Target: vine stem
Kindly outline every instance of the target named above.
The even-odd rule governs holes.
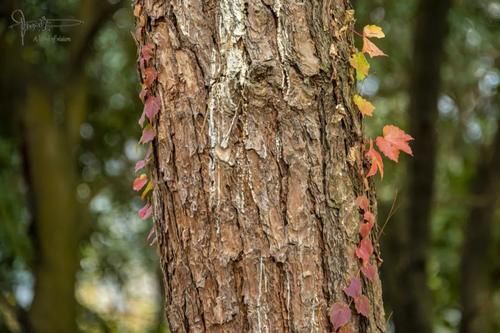
[[[352,30],[353,32],[354,33],[359,36],[362,37],[364,37],[363,34],[362,34],[358,32],[353,28]]]
[[[396,212],[399,206],[397,207],[396,208],[396,204],[398,197],[398,190],[396,190],[396,193],[389,212],[385,221],[376,237],[376,241],[378,242],[385,228],[389,221]]]

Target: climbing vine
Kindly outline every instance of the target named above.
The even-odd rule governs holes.
[[[354,303],[356,313],[368,319],[371,305],[368,298],[363,293],[363,282],[367,284],[374,281],[377,274],[377,260],[373,260],[374,249],[371,232],[375,223],[375,217],[370,208],[370,201],[364,194],[357,197],[355,204],[361,214],[361,220],[359,224],[359,242],[355,250],[355,255],[360,264],[360,268],[356,275],[351,277],[343,290],[349,302],[339,301],[333,304],[330,311],[330,320],[335,333],[350,333],[354,331],[350,324],[352,316],[351,307]],[[397,163],[401,151],[412,156],[412,151],[409,143],[413,138],[395,125],[384,125],[381,135],[374,139],[369,139],[369,143],[363,146],[363,154],[369,162],[369,168],[366,173],[362,169],[363,182],[368,189],[368,178],[379,173],[382,179],[384,172],[384,166],[381,153],[391,160]],[[370,38],[384,38],[385,35],[381,27],[374,25],[366,25],[361,33],[354,33],[362,37],[362,51],[357,50],[348,61],[355,70],[357,81],[363,81],[369,73],[370,65],[365,54],[372,58],[386,55]],[[356,93],[353,97],[353,102],[364,117],[371,117],[375,110],[375,105]]]
[[[139,96],[144,105],[143,111],[138,123],[142,129],[142,134],[138,143],[147,146],[146,154],[143,159],[139,160],[135,166],[135,171],[138,175],[133,182],[133,190],[137,192],[141,192],[141,198],[145,203],[143,207],[139,209],[138,214],[141,219],[148,219],[152,214],[152,207],[150,194],[153,188],[153,182],[148,177],[144,171],[152,159],[152,150],[153,152],[152,141],[156,135],[155,130],[153,125],[161,107],[161,100],[155,95],[154,84],[157,78],[157,72],[153,62],[153,57],[155,50],[155,45],[150,42],[140,46],[138,62],[140,71],[141,85],[141,89]],[[136,4],[134,8],[134,15],[137,20],[138,27],[135,33],[136,40],[141,40],[140,36],[143,32],[145,21],[143,14],[141,16],[142,8],[141,4]]]

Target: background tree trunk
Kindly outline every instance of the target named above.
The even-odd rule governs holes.
[[[451,5],[451,0],[436,1],[430,0],[420,0],[417,10],[413,49],[413,57],[410,88],[409,117],[410,133],[416,139],[412,145],[414,157],[408,160],[408,191],[402,224],[401,247],[398,253],[400,263],[396,264],[400,268],[398,293],[394,308],[394,319],[397,332],[412,333],[432,333],[432,308],[431,297],[427,282],[427,261],[430,248],[430,227],[434,187],[437,140],[437,106],[441,81],[440,72],[446,35],[448,28],[447,16]]]
[[[107,19],[121,7],[121,0],[112,4],[98,0],[82,2],[76,17],[83,20],[86,24],[71,32],[72,43],[68,55],[69,62],[57,79],[47,76],[32,63],[19,61],[20,45],[10,46],[6,43],[5,51],[2,55],[2,60],[6,59],[9,64],[5,82],[0,82],[3,89],[14,90],[15,94],[4,94],[9,99],[15,114],[19,112],[22,125],[22,153],[26,180],[30,201],[31,235],[33,246],[33,263],[34,291],[33,300],[27,313],[19,311],[19,322],[23,325],[22,332],[47,333],[65,333],[77,331],[77,301],[75,297],[75,288],[76,276],[79,268],[81,240],[86,236],[90,228],[88,206],[78,202],[76,188],[79,180],[78,169],[78,153],[80,146],[80,126],[86,119],[88,108],[87,102],[88,98],[86,76],[84,71],[91,44]],[[7,17],[17,8],[16,1],[7,1],[0,10]],[[54,100],[64,97],[64,108],[60,114],[55,113]],[[27,73],[38,73],[29,77]]]
[[[39,333],[57,333],[76,332],[76,301],[74,293],[76,274],[79,264],[79,247],[80,229],[76,196],[76,173],[71,156],[70,149],[63,138],[62,133],[54,123],[50,94],[38,86],[29,86],[23,124],[25,136],[26,153],[24,157],[28,172],[28,178],[33,205],[32,230],[34,255],[33,270],[35,281],[34,298],[29,311],[29,331]]]
[[[492,273],[496,255],[492,252],[494,243],[494,222],[495,210],[498,204],[500,191],[500,117],[495,137],[479,158],[476,169],[476,174],[471,184],[471,200],[472,204],[464,231],[464,241],[461,265],[461,296],[462,318],[460,328],[461,333],[495,332],[492,325],[495,314],[492,304],[493,303],[491,289],[493,280]]]
[[[166,288],[166,312],[171,331],[178,332],[327,332],[332,330],[328,318],[329,308],[335,301],[347,301],[342,291],[351,277],[359,274],[359,265],[354,253],[358,239],[359,216],[355,201],[358,195],[367,194],[374,204],[373,191],[366,192],[360,175],[363,169],[361,116],[351,103],[354,80],[348,60],[353,51],[352,18],[349,1],[282,1],[262,0],[160,1],[149,0],[136,2],[144,16],[138,20],[139,44],[154,43],[156,50],[154,61],[158,72],[156,94],[163,102],[156,128],[154,177],[156,183],[153,195],[156,233]],[[354,315],[352,323],[355,332],[386,332],[380,282],[377,277],[374,284],[364,283],[364,292],[370,298],[371,308],[368,320]]]

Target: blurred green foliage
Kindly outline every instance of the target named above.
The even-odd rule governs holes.
[[[129,188],[133,178],[133,164],[144,154],[136,143],[140,133],[137,122],[141,107],[138,98],[138,81],[135,68],[136,48],[130,33],[133,29],[133,19],[128,2],[122,1],[122,5],[103,21],[95,35],[88,43],[80,79],[84,80],[87,91],[86,116],[79,129],[81,143],[77,150],[78,170],[78,183],[75,194],[81,204],[90,207],[91,228],[81,246],[81,258],[76,293],[80,306],[79,329],[84,332],[164,332],[161,306],[162,296],[156,255],[146,240],[152,223],[139,220],[135,214],[141,202]],[[70,66],[71,55],[79,42],[73,38],[70,43],[55,43],[43,38],[38,42],[33,40],[35,33],[27,32],[24,47],[20,47],[20,33],[7,28],[11,23],[8,3],[1,4],[0,36],[3,50],[10,53],[0,56],[6,75],[0,80],[2,93],[0,135],[0,291],[3,300],[0,304],[0,332],[12,330],[16,325],[9,324],[8,316],[12,314],[6,306],[15,304],[27,310],[33,296],[33,286],[30,226],[31,216],[23,163],[23,136],[19,115],[26,85],[32,80],[43,80],[54,97],[54,117],[63,123],[65,104],[63,93],[68,89],[65,83],[75,69]],[[22,9],[27,20],[41,17],[82,19],[80,1],[40,1],[32,0],[17,4]],[[72,34],[73,30],[60,29],[54,33],[60,35]],[[90,16],[83,24],[92,24]]]

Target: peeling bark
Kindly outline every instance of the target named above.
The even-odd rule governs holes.
[[[155,64],[158,71],[156,93],[163,103],[156,127],[153,205],[156,235],[165,280],[167,317],[172,332],[327,332],[332,330],[328,317],[329,308],[336,301],[347,301],[342,290],[350,277],[360,273],[354,253],[358,239],[359,216],[354,198],[363,193],[361,115],[352,107],[351,96],[355,81],[347,60],[353,51],[352,22],[349,18],[350,1],[211,0],[157,1],[138,1],[145,19],[138,19],[139,44],[151,42],[156,45]],[[377,278],[374,284],[365,283],[365,292],[371,300],[372,309],[368,320],[354,315],[355,332],[386,332],[380,282]],[[336,52],[332,60],[329,51],[333,42]]]

